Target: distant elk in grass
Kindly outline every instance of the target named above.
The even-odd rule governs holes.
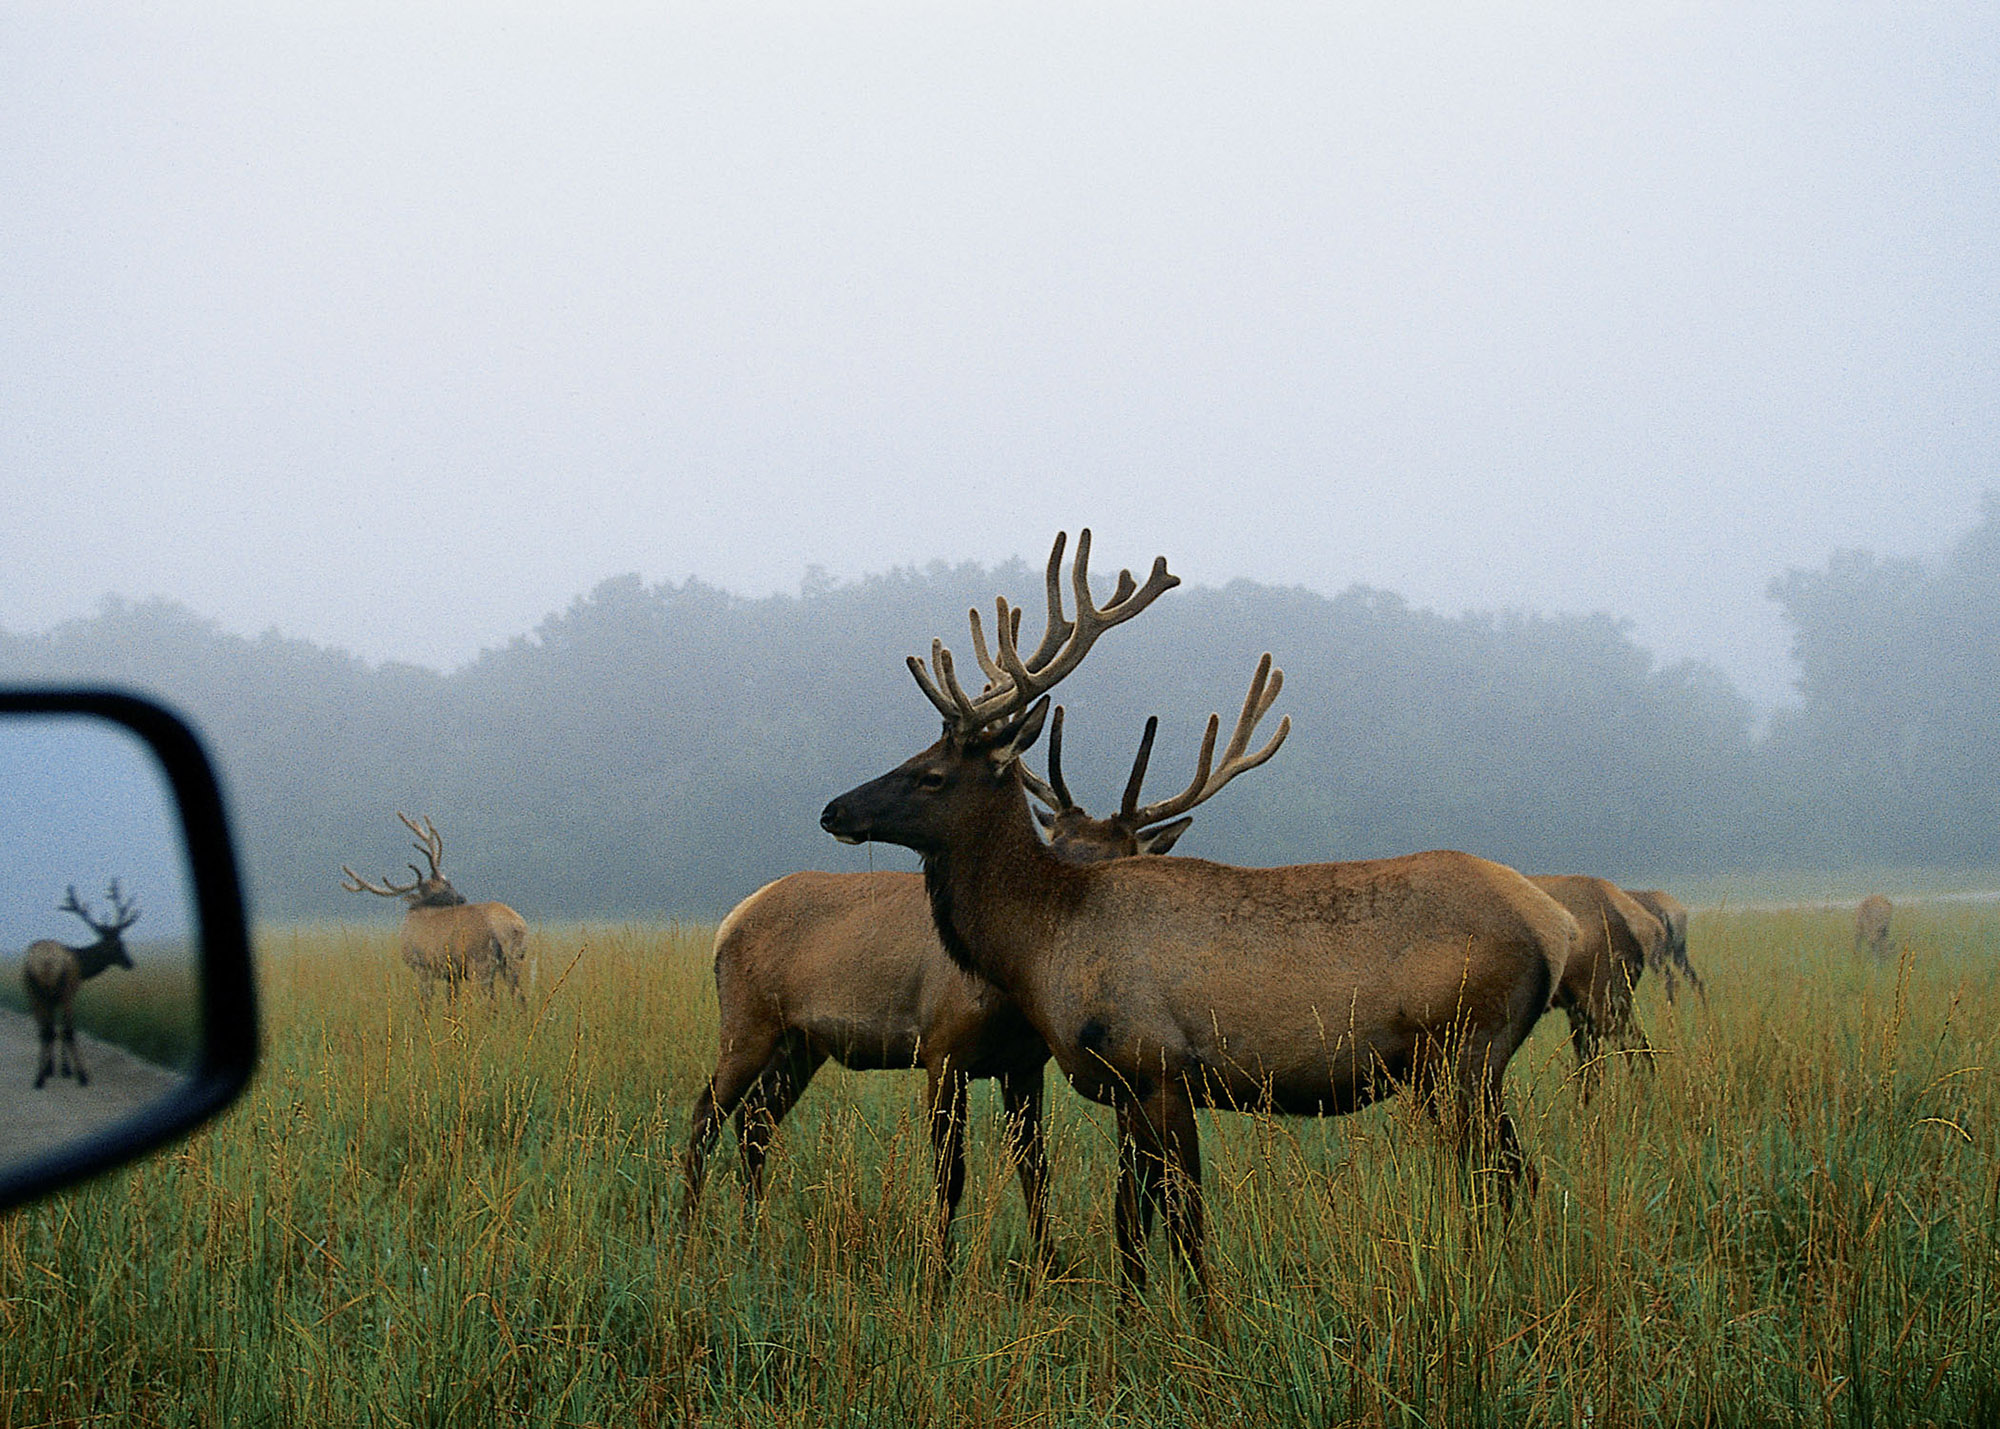
[[[1653,1051],[1637,1021],[1633,1005],[1636,986],[1645,968],[1662,964],[1669,935],[1663,922],[1636,898],[1606,880],[1587,876],[1535,876],[1529,880],[1571,912],[1582,935],[1572,948],[1551,1005],[1564,1011],[1570,1023],[1580,1091],[1586,1102],[1594,1090],[1606,1047],[1649,1061]]]
[[[109,921],[99,921],[79,899],[73,884],[68,887],[66,900],[57,910],[76,914],[97,936],[95,942],[78,948],[49,938],[32,943],[23,954],[23,977],[29,1005],[37,1021],[40,1041],[40,1059],[34,1086],[41,1089],[51,1075],[73,1076],[80,1087],[89,1085],[89,1077],[75,1045],[74,1002],[80,983],[113,966],[131,969],[133,964],[123,942],[122,933],[136,922],[141,914],[121,894],[115,877],[107,891],[112,910]],[[60,1035],[61,1065],[57,1071],[55,1050]]]
[[[1669,1004],[1675,1000],[1677,974],[1685,977],[1704,1002],[1706,998],[1705,986],[1688,958],[1688,909],[1681,901],[1663,890],[1636,890],[1626,889],[1626,893],[1661,921],[1666,933],[1663,955],[1656,965]]]
[[[1893,906],[1888,898],[1879,894],[1871,894],[1858,905],[1855,920],[1855,954],[1870,956],[1879,962],[1891,958],[1890,928]]]
[[[958,966],[940,944],[922,874],[878,870],[866,873],[797,872],[767,885],[738,904],[716,932],[715,953],[721,1049],[714,1075],[696,1100],[685,1158],[685,1212],[691,1212],[705,1180],[706,1159],[724,1120],[734,1111],[743,1177],[752,1201],[761,1194],[763,1166],[776,1128],[829,1057],[852,1070],[925,1068],[938,1200],[937,1245],[943,1251],[964,1185],[968,1083],[997,1078],[1035,1254],[1046,1262],[1046,1161],[1040,1112],[1048,1047],[1023,1014],[996,986]],[[1075,864],[1168,851],[1193,821],[1190,813],[1237,776],[1271,758],[1290,730],[1288,718],[1260,750],[1249,752],[1252,731],[1278,698],[1284,677],[1264,655],[1219,763],[1214,757],[1220,718],[1211,715],[1190,785],[1174,797],[1143,805],[1138,802],[1159,720],[1149,718],[1117,815],[1093,819],[1074,801],[1061,770],[1062,709],[1053,712],[1048,781],[1021,770],[1056,856]],[[1025,662],[1032,671],[1048,664],[1070,628],[1060,612],[1060,546],[1048,572],[1054,637]]]
[[[442,874],[443,840],[428,817],[415,821],[399,812],[398,817],[418,838],[413,846],[425,857],[430,869],[428,876],[411,863],[412,880],[409,884],[371,883],[343,864],[344,889],[406,899],[408,907],[401,930],[401,957],[418,975],[421,1000],[427,1009],[434,982],[445,983],[447,1002],[454,1001],[461,983],[477,980],[491,999],[496,993],[495,981],[504,980],[519,1002],[522,998],[520,977],[528,926],[520,914],[502,902],[469,903]]]

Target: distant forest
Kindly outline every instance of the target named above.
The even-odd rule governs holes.
[[[1792,626],[1802,702],[1758,732],[1751,707],[1718,671],[1698,663],[1659,664],[1610,616],[1440,615],[1363,586],[1334,597],[1247,582],[1171,591],[1140,619],[1107,635],[1058,697],[1070,709],[1064,754],[1072,790],[1096,813],[1115,805],[1147,714],[1162,716],[1147,797],[1175,792],[1189,779],[1205,715],[1233,719],[1259,654],[1271,650],[1287,679],[1276,710],[1294,721],[1285,749],[1204,807],[1178,852],[1252,864],[1379,856],[1449,845],[1533,871],[1593,872],[1616,878],[1786,867],[1993,864],[2000,846],[2000,498],[1989,495],[1977,525],[1934,565],[1849,552],[1775,580],[1769,590]],[[429,814],[445,836],[447,871],[471,898],[504,898],[535,920],[649,914],[713,918],[766,880],[793,869],[868,867],[867,853],[834,845],[816,825],[827,798],[909,756],[936,736],[936,718],[902,663],[938,635],[969,663],[966,610],[1002,593],[1027,607],[1027,640],[1041,630],[1041,571],[1017,561],[996,569],[937,563],[839,585],[810,576],[800,595],[744,600],[699,582],[645,586],[635,575],[609,580],[524,636],[452,673],[363,659],[275,633],[243,639],[173,603],[106,601],[98,613],[36,636],[0,633],[0,682],[109,682],[160,694],[199,723],[224,774],[260,918],[381,917],[381,904],[339,888],[341,863],[378,878],[412,857],[395,811]],[[879,849],[874,867],[914,867],[902,850]]]

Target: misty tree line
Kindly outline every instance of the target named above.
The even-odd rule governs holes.
[[[1064,759],[1074,793],[1096,813],[1115,805],[1147,714],[1162,716],[1147,797],[1174,792],[1191,777],[1201,724],[1211,710],[1232,721],[1260,652],[1276,655],[1294,731],[1280,755],[1205,806],[1179,851],[1249,864],[1368,857],[1449,845],[1527,869],[1635,878],[1742,868],[1993,863],[2000,842],[2000,498],[1988,497],[1979,524],[1935,567],[1847,552],[1771,585],[1794,633],[1803,701],[1756,734],[1752,708],[1717,670],[1698,663],[1658,664],[1609,616],[1440,615],[1362,586],[1334,597],[1240,581],[1220,589],[1180,589],[1104,640],[1058,694],[1070,709]],[[395,811],[430,814],[446,837],[446,869],[470,896],[506,899],[533,918],[718,913],[766,880],[799,867],[869,867],[869,853],[837,846],[816,827],[823,802],[934,739],[937,719],[902,664],[939,635],[969,662],[965,609],[1002,592],[1027,607],[1026,640],[1040,635],[1041,572],[1016,561],[997,570],[940,564],[839,584],[809,576],[801,594],[749,601],[695,581],[646,587],[634,575],[607,581],[532,632],[452,673],[360,658],[274,633],[239,638],[171,603],[107,601],[97,614],[34,637],[0,633],[0,681],[109,681],[158,693],[195,717],[223,769],[260,917],[379,917],[379,904],[338,888],[342,862],[377,877],[412,857]],[[900,850],[877,850],[874,866],[914,866]]]

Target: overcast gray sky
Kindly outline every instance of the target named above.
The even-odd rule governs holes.
[[[1612,610],[1662,657],[1706,656],[1762,701],[1785,693],[1785,635],[1765,583],[1844,546],[1934,556],[1974,520],[1979,491],[1999,484],[2000,10],[1977,4],[950,4],[104,6],[54,0],[0,9],[0,629],[40,630],[116,594],[173,597],[241,632],[267,629],[448,668],[520,632],[610,574],[703,579],[749,596],[796,588],[808,564],[845,578],[930,559],[1039,559],[1056,527],[1095,526],[1104,563],[1162,554],[1191,582],[1374,583],[1440,609]]]

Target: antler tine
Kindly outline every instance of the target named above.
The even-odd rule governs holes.
[[[418,880],[405,887],[395,886],[385,878],[380,886],[370,883],[346,865],[342,865],[342,872],[347,876],[342,886],[348,891],[360,892],[364,891],[385,897],[401,896],[414,890],[422,880],[420,874]],[[415,872],[415,865],[407,865]]]
[[[114,877],[109,883],[108,896],[112,906],[113,923],[109,931],[120,931],[133,925],[139,918],[141,911],[123,896],[119,887],[119,880]]]
[[[1111,602],[1098,608],[1089,594],[1087,564],[1090,541],[1089,529],[1080,532],[1073,576],[1078,605],[1073,631],[1058,653],[1045,665],[1032,668],[1034,694],[1044,692],[1076,667],[1100,635],[1107,630],[1136,616],[1157,598],[1180,583],[1179,578],[1168,573],[1165,556],[1157,557],[1145,584],[1139,587],[1129,572],[1122,569]]]
[[[1240,759],[1257,724],[1276,701],[1283,687],[1283,671],[1273,668],[1271,655],[1267,651],[1262,657],[1248,692],[1234,732],[1223,756],[1223,765],[1227,766]],[[1273,753],[1289,728],[1288,719],[1281,722],[1281,731],[1258,757],[1259,762]]]
[[[975,654],[988,683],[988,690],[998,687],[1003,681],[1011,678],[989,653],[978,611],[975,607],[969,611],[971,631]],[[1003,641],[1011,641],[1017,648],[1022,615],[1021,608],[1011,606],[1004,596],[996,596],[996,629]]]
[[[441,877],[441,861],[443,853],[442,839],[428,815],[421,816],[421,822],[414,821],[398,810],[398,817],[421,841],[413,845],[425,856],[431,867],[431,878]],[[420,881],[423,875],[419,873]]]
[[[58,911],[66,911],[75,913],[87,923],[92,923],[91,915],[86,907],[80,903],[74,883],[67,886],[67,894],[65,902],[58,906]]]
[[[1060,802],[1052,806],[1059,811],[1076,808],[1076,803],[1066,783],[1061,767],[1062,734],[1064,723],[1064,707],[1058,706],[1054,708],[1048,750],[1049,783]]]
[[[1120,817],[1128,820],[1135,814],[1137,801],[1144,780],[1159,722],[1157,717],[1149,715],[1120,806]]]
[[[1285,716],[1267,744],[1252,756],[1244,753],[1256,726],[1275,701],[1283,685],[1282,671],[1273,668],[1269,652],[1261,659],[1230,740],[1219,763],[1210,768],[1214,745],[1219,728],[1219,716],[1210,715],[1193,781],[1181,794],[1132,813],[1133,827],[1143,827],[1183,814],[1208,800],[1235,777],[1270,760],[1289,734],[1290,720]]]
[[[1029,670],[1039,669],[1052,659],[1070,637],[1074,626],[1063,614],[1061,578],[1061,560],[1067,540],[1066,532],[1059,532],[1054,541],[1045,572],[1045,589],[1048,617],[1044,634],[1034,653],[1025,662]],[[1088,544],[1088,533],[1084,531],[1079,542],[1080,558]],[[1018,644],[1018,614],[1013,636]]]
[[[990,685],[997,684],[1004,674],[993,660],[988,650],[977,608],[973,607],[968,611],[975,656]],[[998,614],[998,628],[1004,628],[1007,622],[1007,613],[1004,599],[996,599]]]
[[[1053,712],[1048,755],[1050,780],[1045,781],[1028,767],[1024,759],[1019,764],[1021,778],[1029,794],[1054,813],[1060,813],[1075,807],[1060,771],[1061,733],[1064,715],[1063,706],[1056,706]]]
[[[950,652],[934,639],[930,673],[926,674],[913,656],[909,662],[921,688],[952,725],[967,731],[1008,718],[1033,703],[1075,668],[1102,632],[1136,615],[1160,595],[1180,582],[1167,571],[1165,557],[1158,557],[1143,588],[1122,571],[1111,603],[1098,608],[1088,591],[1089,530],[1080,532],[1072,576],[1079,600],[1076,621],[1060,621],[1069,632],[1044,659],[1044,649],[1023,660],[1016,642],[1018,623],[1004,604],[1000,606],[996,649],[989,655],[1003,675],[978,700],[968,699],[953,677]],[[1052,630],[1059,619],[1059,586],[1052,583]],[[984,645],[976,611],[972,617],[976,649]],[[1053,571],[1063,543],[1059,537],[1050,565]],[[1052,642],[1045,635],[1044,648]]]

